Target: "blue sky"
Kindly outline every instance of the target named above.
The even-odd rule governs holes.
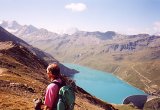
[[[0,0],[0,20],[15,20],[23,25],[26,24],[28,25],[31,24],[39,28],[45,28],[51,31],[56,32],[65,32],[71,28],[77,28],[84,31],[100,31],[104,32],[109,31],[115,31],[119,33],[128,34],[148,33],[151,34],[160,33],[160,0]]]

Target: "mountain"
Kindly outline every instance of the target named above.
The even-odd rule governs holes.
[[[49,82],[45,73],[46,69],[48,63],[28,49],[25,45],[30,46],[29,44],[13,35],[8,32],[1,27],[0,28],[0,93],[1,97],[0,102],[0,109],[4,109],[11,110],[15,109],[28,110],[33,110],[34,103],[31,101],[35,98],[40,97],[45,90],[46,87]],[[74,84],[75,89],[76,93],[76,101],[75,110],[78,110],[86,108],[87,109],[97,109],[102,110],[106,109],[115,110],[115,109],[112,105],[102,101],[98,99],[86,92],[81,88],[77,86]],[[65,70],[61,73],[68,71],[71,75],[72,74],[78,71],[73,70],[70,70],[60,64],[61,66],[60,65],[61,70]],[[30,48],[35,48],[31,46]],[[71,80],[67,78],[66,80]]]
[[[42,29],[39,29],[31,25],[21,25],[19,24],[15,21],[2,21],[2,23],[0,25],[2,27],[10,32],[15,35],[19,37],[28,42],[31,42],[36,40],[40,41],[41,40],[51,39],[49,38],[57,37],[58,34],[50,32],[45,29],[41,28]]]
[[[42,33],[39,28],[37,31],[34,31],[28,34],[22,33],[20,35],[15,32],[11,32],[16,35],[20,38],[24,39],[30,44],[45,51],[45,52],[49,53],[57,59],[62,62],[66,62],[79,64],[91,67],[97,69],[115,74],[118,77],[122,79],[136,87],[141,89],[148,93],[159,93],[160,89],[160,79],[159,74],[160,68],[159,63],[160,65],[160,36],[158,35],[139,34],[135,35],[125,35],[119,34],[113,31],[101,32],[97,31],[93,32],[79,31],[78,30],[74,33],[70,35],[66,34],[61,35],[54,33],[45,30],[47,34],[43,34],[43,30]],[[23,28],[20,28],[18,32]]]
[[[6,28],[6,30],[13,32],[14,32],[21,28],[21,25],[19,24],[15,21],[2,21],[1,26]]]
[[[9,42],[11,41],[16,44],[19,45],[21,45],[22,49],[23,47],[28,49],[28,51],[32,52],[32,54],[36,55],[38,58],[43,60],[47,63],[44,65],[48,65],[50,63],[55,62],[59,62],[49,54],[40,50],[40,49],[34,47],[30,45],[24,41],[17,37],[11,34],[7,31],[1,27],[0,28],[1,35],[0,39],[1,41],[5,41]],[[60,64],[61,68],[62,68],[61,71],[66,75],[70,76],[77,72],[77,71],[72,70],[64,66],[62,65],[64,64]],[[68,74],[69,73],[71,74]]]

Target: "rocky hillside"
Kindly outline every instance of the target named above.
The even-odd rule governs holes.
[[[63,34],[65,35],[60,35],[48,31],[43,29],[39,29],[32,26],[31,25],[27,26],[28,25],[22,26],[15,22],[9,24],[8,22],[4,22],[0,25],[5,28],[13,31],[9,31],[21,38],[24,39],[29,43],[49,53],[57,59],[62,62],[76,63],[87,66],[97,69],[113,73],[122,79],[139,88],[149,93],[157,93],[160,89],[160,79],[159,74],[160,68],[159,63],[160,65],[160,36],[144,34],[132,35],[123,35],[112,31],[104,32],[106,33],[100,32],[92,32],[78,31],[71,35]]]
[[[33,99],[41,96],[45,89],[48,83],[47,77],[45,73],[45,70],[48,64],[44,59],[37,56],[31,51],[19,42],[23,42],[27,45],[29,45],[22,40],[9,33],[2,28],[0,26],[0,97],[1,95],[0,104],[0,110],[13,110],[17,109],[24,110],[33,110]],[[83,110],[87,109],[92,110],[105,110],[103,109],[113,110],[115,109],[112,105],[102,101],[92,96],[83,90],[82,88],[76,87],[76,101],[75,110]],[[71,74],[75,72],[74,70],[70,70],[67,68],[61,65],[60,69],[67,71]]]
[[[37,57],[30,52],[26,48],[16,44],[11,41],[2,42],[1,40],[0,45],[0,93],[1,97],[0,102],[0,109],[2,110],[9,109],[7,110],[18,109],[24,109],[22,110],[29,109],[33,109],[32,98],[40,96],[40,91],[43,90],[47,83],[46,77],[44,73],[45,71],[44,69],[46,66],[43,60],[38,59]],[[1,34],[0,32],[0,37],[2,37]]]

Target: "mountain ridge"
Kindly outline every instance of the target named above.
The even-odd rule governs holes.
[[[46,52],[50,53],[54,57],[62,62],[76,63],[79,64],[101,70],[113,73],[114,74],[133,85],[147,92],[148,93],[152,92],[159,91],[160,86],[157,80],[160,79],[158,76],[158,72],[153,69],[155,67],[149,67],[149,65],[155,65],[159,64],[160,52],[160,36],[156,35],[143,34],[131,35],[123,35],[112,31],[104,32],[105,33],[99,32],[95,32],[75,31],[77,32],[71,35],[66,34],[60,35],[51,33],[49,37],[47,34],[43,35],[40,32],[36,34],[31,32],[30,35],[21,34],[24,36],[17,36],[21,38],[26,40],[30,44],[40,48]],[[145,83],[148,81],[136,73],[140,72],[144,76],[152,80],[152,83]],[[160,66],[155,66],[157,70],[160,70]],[[38,35],[36,37],[41,39],[36,39],[34,35]],[[144,66],[147,70],[142,70]],[[150,90],[148,90],[148,86],[151,86]],[[137,68],[135,72],[134,66]],[[118,71],[117,68],[121,68]],[[157,76],[154,80],[153,78]],[[136,80],[139,79],[139,81]]]

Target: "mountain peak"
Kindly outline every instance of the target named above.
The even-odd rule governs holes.
[[[20,25],[15,21],[8,21],[8,25],[11,27],[16,25]]]
[[[90,36],[100,38],[98,39],[104,40],[113,39],[113,37],[117,35],[117,33],[113,31],[108,31],[104,33],[105,32],[96,31],[92,32],[82,31],[78,31],[72,35],[75,36],[81,36],[86,37]]]
[[[0,27],[1,26],[7,30],[7,31],[12,32],[12,33],[17,31],[17,30],[21,28],[22,25],[19,24],[15,21],[1,21],[0,23]]]
[[[116,35],[116,32],[112,31],[108,31],[104,33],[107,34]]]
[[[0,25],[5,28],[13,29],[17,29],[22,25],[19,24],[15,21],[1,21]]]
[[[32,25],[27,25],[23,26],[26,27],[24,28],[31,32],[37,31],[38,29]]]

